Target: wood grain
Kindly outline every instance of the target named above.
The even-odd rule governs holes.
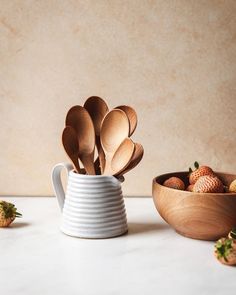
[[[102,121],[107,113],[108,113],[109,109],[105,101],[101,98],[97,96],[92,96],[88,98],[84,104],[84,108],[87,110],[90,115],[93,122],[95,133],[96,138],[95,138],[99,159],[99,165],[95,166],[96,172],[98,172],[98,174],[102,174],[100,173],[103,172],[105,165],[105,157],[104,153],[102,149],[100,138],[101,127]]]
[[[105,166],[104,171],[108,169],[110,170],[112,158],[120,145],[124,139],[128,137],[129,133],[129,121],[126,114],[122,110],[118,109],[114,109],[107,113],[102,122],[101,133],[100,137],[101,141],[101,143],[105,156]]]
[[[118,174],[124,169],[128,166],[131,160],[135,150],[135,145],[131,139],[130,138],[126,138],[121,144],[116,151],[113,157],[111,163],[111,167],[107,166],[107,171],[105,168],[104,173],[104,175],[116,175]]]
[[[162,185],[165,180],[172,176],[179,177],[187,184],[188,182],[188,172],[178,172],[161,175],[157,177],[153,180],[153,199],[157,210],[164,220],[180,234],[190,238],[206,240],[217,240],[218,238],[226,236],[231,229],[236,226],[236,193],[195,193],[186,191],[182,191],[169,188]],[[233,179],[236,179],[236,175],[224,173],[216,173],[225,185],[229,185]]]
[[[65,124],[74,128],[77,134],[79,150],[79,157],[84,166],[84,167],[88,174],[95,175],[94,161],[95,139],[95,132],[93,122],[87,110],[81,106],[77,105],[71,108],[68,112],[66,118]]]
[[[119,177],[123,175],[128,172],[134,168],[139,164],[143,157],[144,151],[143,146],[141,144],[137,143],[135,143],[135,147],[133,155],[130,162],[129,162],[128,166],[118,173],[117,176]]]
[[[79,173],[80,173],[80,167],[78,159],[79,157],[79,147],[77,138],[77,134],[73,127],[70,126],[66,126],[63,131],[62,136],[62,140],[63,146],[68,156],[71,160],[74,166],[75,170]]]
[[[128,118],[129,122],[129,136],[131,136],[134,132],[137,126],[138,119],[137,118],[137,114],[136,112],[132,107],[124,105],[122,105],[117,107],[114,109],[119,109],[123,111],[124,111]]]

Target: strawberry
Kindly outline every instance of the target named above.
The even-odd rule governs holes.
[[[222,263],[226,265],[236,265],[236,241],[232,239],[226,238],[222,238],[218,240],[215,245],[215,251],[214,253],[217,259]]]
[[[14,220],[16,217],[20,217],[22,216],[21,214],[17,212],[17,208],[15,208],[15,205],[11,203],[9,203],[5,201],[0,201],[0,227],[6,227],[10,225]]]
[[[163,183],[164,186],[175,189],[181,190],[185,190],[185,185],[184,183],[180,178],[176,177],[172,177],[168,179]]]
[[[235,193],[236,191],[236,179],[233,181],[232,181],[229,187],[229,192]]]
[[[236,228],[235,228],[231,230],[228,235],[228,238],[230,238],[236,241]]]
[[[217,176],[205,175],[207,176],[202,176],[198,178],[197,182],[194,184],[193,188],[193,192],[202,193],[222,193],[224,192],[224,188],[223,184]]]
[[[186,190],[190,192],[193,192],[193,186],[195,185],[191,184],[187,187],[187,189]]]
[[[194,165],[196,169],[193,171],[190,167],[189,170],[189,183],[191,184],[195,184],[199,177],[207,175],[214,175],[214,173],[213,171],[210,167],[206,166],[199,166],[198,162],[195,162]]]

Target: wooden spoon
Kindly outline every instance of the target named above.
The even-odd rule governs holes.
[[[85,169],[88,174],[95,175],[94,162],[93,164],[94,159],[95,139],[95,133],[93,123],[91,118],[89,114],[86,109],[81,106],[73,106],[68,112],[66,118],[66,125],[72,127],[76,130],[78,142],[79,150],[79,157],[84,166]]]
[[[124,139],[128,137],[129,133],[129,122],[127,116],[123,111],[118,109],[114,109],[107,113],[102,122],[101,133],[100,137],[103,150],[105,154],[105,166],[104,171],[110,171],[111,169],[111,162],[114,155],[120,145]]]
[[[100,161],[100,170],[103,171],[105,164],[105,156],[101,146],[100,138],[101,126],[102,121],[105,116],[108,112],[109,110],[107,105],[105,101],[101,98],[97,96],[90,96],[86,101],[83,107],[87,110],[91,117],[94,126],[96,139],[96,144],[99,158],[99,162],[95,160],[95,169],[97,170],[99,163]]]
[[[62,135],[62,142],[65,150],[67,154],[71,160],[74,166],[75,170],[79,173],[80,173],[80,168],[78,160],[79,154],[79,148],[78,144],[77,135],[76,131],[70,126],[68,126],[64,128]]]
[[[115,108],[116,109],[120,109],[125,112],[129,120],[130,128],[129,132],[129,136],[131,136],[134,132],[137,126],[137,114],[136,112],[132,107],[124,105],[122,105]]]
[[[133,155],[135,146],[133,142],[130,138],[127,138],[123,140],[123,141],[120,145],[112,158],[110,166],[105,165],[104,175],[115,175],[127,167]]]
[[[134,153],[133,154],[131,159],[129,163],[123,170],[116,174],[117,177],[119,178],[123,175],[128,172],[132,169],[137,166],[142,159],[143,158],[144,150],[141,144],[137,143],[135,143]]]

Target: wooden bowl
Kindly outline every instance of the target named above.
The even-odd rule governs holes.
[[[236,226],[236,193],[196,193],[169,188],[162,185],[165,180],[173,176],[181,178],[187,186],[188,180],[188,172],[177,172],[157,176],[153,181],[153,199],[157,210],[163,219],[180,234],[187,237],[204,240],[216,240],[221,237],[227,236],[231,229]],[[236,175],[221,173],[216,173],[218,177],[222,180],[224,184],[228,186],[236,177]]]

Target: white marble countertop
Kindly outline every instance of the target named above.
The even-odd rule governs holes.
[[[55,198],[17,197],[19,198],[0,198],[15,203],[20,212],[24,215],[22,219],[15,222],[11,228],[0,229],[0,293],[7,295],[19,294],[30,295],[49,295],[60,294],[81,295],[132,294],[136,295],[141,294],[196,294],[200,295],[209,294],[234,294],[236,285],[236,268],[224,266],[217,262],[213,255],[213,243],[184,238],[173,231],[159,216],[156,212],[152,199],[148,198],[126,198],[125,202],[128,216],[129,233],[121,237],[103,240],[90,240],[74,238],[64,235],[59,231],[60,215],[59,209]]]

